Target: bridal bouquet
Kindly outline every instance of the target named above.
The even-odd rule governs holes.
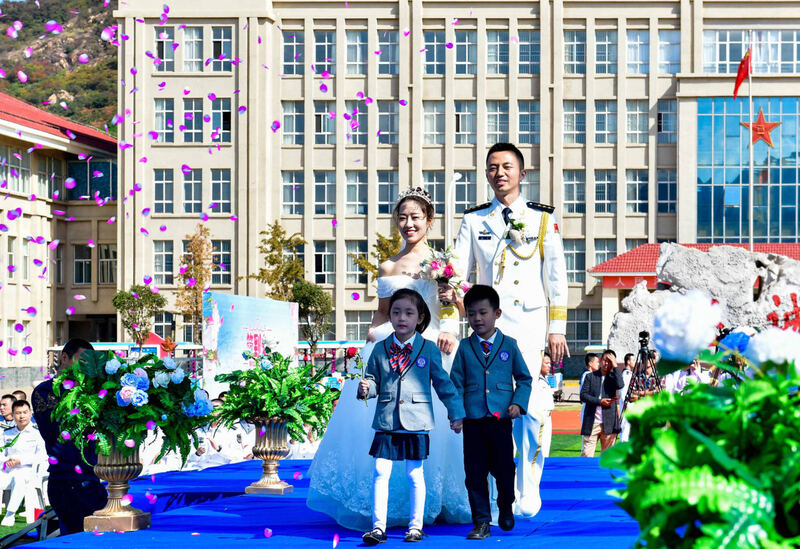
[[[441,252],[431,247],[431,257],[421,263],[421,276],[426,279],[433,280],[441,284],[445,284],[451,287],[456,291],[457,295],[461,296],[470,289],[470,284],[464,280],[456,270],[454,264],[455,256],[450,246]]]

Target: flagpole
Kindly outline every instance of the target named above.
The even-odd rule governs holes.
[[[753,132],[753,106],[752,73],[754,65],[753,60],[754,53],[753,44],[753,32],[751,28],[749,31],[749,48],[748,87],[748,95],[750,131],[748,136],[749,146],[749,193],[748,208],[749,230],[749,248],[752,253],[754,249],[754,161],[752,136]]]

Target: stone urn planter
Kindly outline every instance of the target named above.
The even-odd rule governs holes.
[[[140,510],[132,506],[125,498],[129,488],[129,481],[139,476],[142,470],[142,465],[139,460],[139,447],[129,457],[123,457],[122,453],[113,444],[109,456],[98,455],[98,462],[94,469],[96,475],[102,480],[107,480],[108,500],[106,506],[84,520],[84,531],[113,532],[126,532],[149,528],[151,524],[151,514]]]
[[[254,456],[263,461],[263,471],[262,478],[248,486],[245,490],[246,494],[262,494],[281,495],[293,493],[293,486],[281,480],[278,475],[279,460],[286,457],[289,452],[289,436],[286,421],[275,418],[256,418],[248,421],[255,425],[255,432],[256,442],[252,452]]]

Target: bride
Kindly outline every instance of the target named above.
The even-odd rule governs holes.
[[[370,530],[372,523],[372,487],[373,459],[368,452],[374,433],[371,426],[375,410],[356,398],[358,379],[345,381],[341,397],[309,470],[310,482],[307,504],[309,508],[328,514],[344,527],[361,531]],[[404,243],[403,249],[396,255],[379,266],[377,291],[379,302],[367,335],[367,344],[360,353],[365,364],[375,344],[393,333],[388,314],[389,299],[396,290],[406,287],[415,290],[423,296],[431,312],[431,322],[423,336],[437,344],[442,353],[444,369],[449,372],[457,340],[454,335],[439,331],[440,303],[437,283],[420,277],[420,263],[431,255],[426,235],[433,221],[434,211],[431,194],[419,187],[402,192],[392,214]],[[449,523],[470,523],[471,517],[464,481],[462,439],[450,430],[445,406],[434,396],[435,429],[430,434],[431,447],[430,456],[424,463],[426,489],[425,524],[429,524],[439,517]],[[389,502],[387,527],[402,526],[408,522],[408,485],[401,467],[395,467],[390,482],[389,493],[393,495]]]

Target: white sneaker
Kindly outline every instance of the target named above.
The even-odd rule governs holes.
[[[15,526],[14,525],[16,521],[16,518],[15,514],[6,514],[6,515],[1,522],[0,520],[0,526],[7,527]]]

